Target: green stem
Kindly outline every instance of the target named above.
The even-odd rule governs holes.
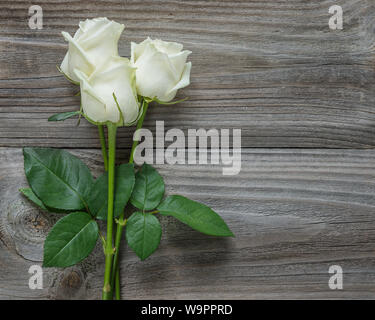
[[[117,126],[110,123],[107,125],[108,131],[109,159],[108,160],[108,202],[107,225],[107,235],[105,253],[105,269],[103,290],[102,299],[105,300],[112,300],[111,278],[112,264],[114,248],[113,247],[113,223],[114,219],[113,215],[114,199],[114,191],[115,169],[116,136]]]
[[[108,171],[108,162],[106,146],[106,142],[104,133],[104,129],[103,125],[98,125],[98,128],[100,140],[102,153],[104,163],[105,171]]]
[[[120,292],[120,280],[119,267],[116,271],[115,288],[115,298],[116,300],[120,300],[121,299]]]
[[[126,220],[124,220],[124,214],[121,214],[118,220],[117,221],[117,226],[115,240],[115,250],[112,269],[113,271],[111,277],[111,282],[112,288],[115,287],[116,291],[116,300],[117,299],[118,293],[120,290],[120,288],[117,288],[116,283],[117,277],[119,280],[119,270],[118,265],[119,253],[119,249],[122,235],[123,229],[126,223]]]
[[[116,248],[113,261],[113,269],[114,271],[112,277],[112,283],[111,281],[112,286],[115,286],[116,295],[116,299],[120,301],[120,297],[119,268],[118,262],[119,256],[119,249],[121,241],[121,237],[125,224],[124,216],[125,214],[123,211],[119,217],[117,226],[115,244],[115,248]],[[143,112],[137,124],[136,130],[142,129],[143,124],[148,108],[148,103],[143,99]],[[138,144],[138,141],[133,141],[132,149],[130,154],[129,163],[134,163],[134,156],[135,150]]]

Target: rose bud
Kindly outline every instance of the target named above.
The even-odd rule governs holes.
[[[186,63],[187,58],[191,51],[183,50],[183,45],[175,42],[166,42],[158,39],[154,40],[148,38],[139,44],[131,42],[131,61],[136,68],[136,83],[138,94],[151,99],[157,99],[163,102],[170,102],[175,96],[178,89],[188,86],[190,82],[190,78],[191,62]]]
[[[75,75],[80,82],[81,94],[81,101],[83,113],[88,120],[96,124],[103,123],[109,121],[117,124],[120,126],[124,125],[128,126],[133,124],[137,121],[140,114],[140,107],[137,97],[135,85],[135,70],[131,65],[128,59],[120,57],[110,57],[106,62],[98,67],[89,77],[82,71],[75,69]]]
[[[95,68],[103,63],[112,56],[118,56],[118,41],[124,28],[124,25],[107,19],[108,18],[96,18],[94,19],[88,19],[79,23],[79,28],[76,32],[73,38],[66,32],[61,32],[67,42],[69,42],[69,49],[60,67],[61,71],[69,78],[76,82],[80,82],[73,70],[77,69],[89,76],[94,72]]]

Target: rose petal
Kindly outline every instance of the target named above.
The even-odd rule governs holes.
[[[159,98],[164,96],[166,92],[170,90],[174,86],[178,79],[173,66],[169,60],[167,55],[157,51],[153,45],[147,45],[144,52],[138,59],[135,64],[136,68],[136,73],[137,91],[143,96],[151,98],[157,97]]]
[[[67,66],[62,64],[61,67],[62,71],[68,75],[72,80],[79,81],[74,72],[75,69],[78,69],[87,74],[90,74],[95,68],[94,64],[91,61],[88,55],[84,51],[78,43],[66,32],[62,32],[63,37],[69,42],[69,46],[68,57],[65,63],[67,63]]]
[[[75,73],[76,77],[80,80],[81,94],[81,102],[84,114],[88,116],[88,118],[95,122],[104,122],[108,121],[108,115],[106,111],[106,107],[105,103],[96,93],[94,89],[90,84],[87,77],[84,73],[77,69],[76,68]]]
[[[173,55],[178,53],[182,51],[183,47],[183,45],[179,43],[163,41],[159,39],[155,39],[153,42],[153,43],[159,51],[165,53],[169,55]]]
[[[169,58],[170,62],[171,62],[175,69],[176,75],[179,75],[177,76],[181,77],[183,70],[184,72],[185,65],[188,55],[192,53],[191,51],[185,50],[181,52],[174,55],[170,55]]]
[[[128,59],[119,57],[111,57],[107,62],[95,70],[88,80],[94,92],[105,104],[107,116],[107,120],[114,122],[118,122],[120,119],[120,115],[115,99],[114,101],[113,93],[115,94],[121,111],[124,118],[124,124],[126,125],[132,123],[137,119],[139,111],[139,105],[135,89],[134,77],[135,69],[131,67]]]
[[[192,63],[190,62],[189,62],[185,64],[185,66],[181,79],[176,85],[176,86],[171,89],[171,92],[185,87],[189,85],[190,83],[190,75]]]

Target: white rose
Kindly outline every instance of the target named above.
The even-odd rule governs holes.
[[[83,112],[90,121],[97,123],[103,123],[108,121],[122,125],[131,125],[137,121],[140,113],[140,109],[135,86],[135,70],[131,65],[128,59],[120,57],[110,57],[106,62],[98,67],[89,77],[82,71],[75,69],[75,76],[80,80],[81,96],[81,101]]]
[[[67,42],[69,42],[69,49],[60,67],[61,71],[67,76],[74,81],[79,81],[74,72],[76,68],[89,76],[93,73],[96,67],[100,65],[112,56],[118,56],[118,41],[124,28],[124,25],[107,19],[108,18],[96,18],[94,19],[88,19],[79,23],[79,28],[73,38],[66,32],[61,32]]]
[[[187,58],[191,51],[186,50],[182,51],[183,47],[182,44],[171,42],[166,42],[158,39],[154,40],[148,38],[139,44],[131,42],[131,61],[136,68],[136,83],[138,94],[152,99],[156,98],[161,101],[166,102],[171,101],[175,96],[178,89],[188,86],[190,82],[190,78],[191,62],[186,63]]]

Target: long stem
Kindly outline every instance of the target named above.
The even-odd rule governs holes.
[[[119,223],[117,225],[115,244],[115,248],[116,248],[113,261],[113,272],[111,284],[115,286],[116,296],[116,300],[120,300],[120,278],[118,261],[119,257],[119,249],[121,241],[121,237],[125,224],[124,216],[124,212],[122,212],[118,219]],[[136,130],[142,129],[143,124],[148,108],[148,103],[143,100],[143,112],[137,124]],[[138,144],[138,141],[133,141],[132,149],[130,154],[129,163],[134,163],[134,156],[135,150]]]
[[[118,262],[119,256],[119,249],[124,226],[125,226],[126,222],[122,214],[119,218],[116,231],[115,244],[115,248],[116,248],[114,256],[112,269],[113,271],[111,277],[111,282],[112,288],[115,288],[115,296],[116,300],[120,300],[120,278]]]
[[[100,140],[102,153],[104,163],[105,171],[108,171],[108,160],[107,155],[106,144],[104,132],[104,128],[103,125],[98,125],[98,128]]]
[[[143,126],[144,119],[146,115],[148,108],[148,104],[144,99],[143,102],[143,112],[137,124],[136,131],[142,128]],[[140,141],[135,140],[133,143],[130,156],[129,159],[129,163],[133,163],[134,161],[134,156],[135,150],[139,142]]]
[[[119,274],[118,270],[119,270],[118,266],[119,250],[123,229],[126,223],[126,220],[124,220],[124,213],[122,213],[119,217],[117,221],[116,235],[115,238],[115,250],[113,262],[113,266],[112,268],[113,272],[111,276],[111,282],[112,288],[115,287],[116,276],[117,277],[119,278]],[[119,290],[116,287],[116,291]]]
[[[120,279],[119,268],[117,268],[115,273],[116,274],[115,285],[115,298],[116,300],[120,300],[121,299],[120,286]]]
[[[115,168],[116,137],[116,133],[117,129],[116,125],[110,123],[107,125],[108,131],[109,159],[108,168],[108,202],[107,225],[107,236],[105,252],[105,267],[104,282],[102,298],[104,300],[112,300],[111,278],[113,251],[114,253],[113,242],[113,224],[114,190]]]

